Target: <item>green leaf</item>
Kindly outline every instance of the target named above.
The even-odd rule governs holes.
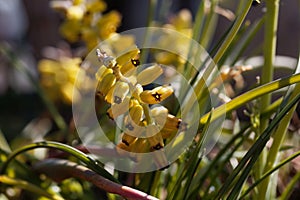
[[[231,192],[228,197],[228,199],[233,199],[237,197],[240,192],[241,189],[252,168],[266,144],[270,137],[274,128],[276,128],[281,119],[285,116],[288,111],[298,102],[300,98],[300,94],[299,94],[277,114],[271,122],[270,124],[253,145],[242,159],[238,165],[227,179],[222,187],[219,191],[217,196],[216,196],[218,199],[225,196],[225,194],[229,191],[232,186],[233,181],[237,178],[238,175],[241,171],[241,174]]]
[[[91,169],[100,175],[112,181],[119,183],[120,182],[109,173],[101,166],[100,166],[98,162],[89,156],[78,150],[73,147],[70,146],[62,143],[49,141],[45,141],[43,142],[39,142],[27,145],[20,148],[11,153],[8,158],[6,162],[4,162],[2,167],[0,171],[0,174],[4,174],[9,163],[18,155],[24,152],[37,148],[52,148],[66,152],[72,155],[84,163]]]
[[[295,153],[279,163],[279,164],[271,169],[267,172],[258,180],[249,187],[239,198],[240,199],[242,199],[252,190],[261,182],[271,175],[273,173],[278,170],[283,166],[291,161],[295,158],[299,156],[300,155],[300,151],[299,151]],[[281,198],[282,200],[287,199],[287,194],[292,190],[294,185],[295,185],[297,180],[300,179],[300,172],[298,172],[293,178],[293,180],[289,182],[289,184],[285,189],[284,193],[281,196]]]
[[[230,101],[229,102],[218,107],[214,110],[214,114],[212,116],[212,121],[217,119],[219,117],[224,115],[224,114],[236,109],[248,102],[265,94],[268,93],[272,92],[290,85],[300,82],[300,74],[293,74],[293,75],[280,79],[271,82],[260,86],[249,91],[244,93]],[[201,117],[200,121],[201,125],[206,123],[208,119],[209,113],[208,113]]]

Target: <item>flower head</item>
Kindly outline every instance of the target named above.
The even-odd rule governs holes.
[[[178,37],[174,38],[174,35],[166,32],[165,34],[161,35],[160,39],[158,41],[160,47],[161,45],[162,49],[168,49],[167,47],[171,44],[175,52],[172,53],[164,51],[160,51],[156,52],[155,57],[156,61],[159,63],[167,65],[172,65],[178,67],[176,68],[180,68],[185,62],[180,55],[187,55],[189,50],[189,44],[190,40],[185,39],[184,37],[180,37],[180,40]],[[176,15],[171,18],[170,19],[169,23],[165,24],[163,27],[168,29],[172,29],[184,35],[188,38],[192,38],[192,16],[189,10],[185,9],[183,9]]]
[[[117,146],[117,150],[120,154],[124,150],[128,152],[138,152],[143,153],[160,150],[164,147],[164,139],[171,137],[179,131],[184,131],[181,128],[181,120],[168,113],[168,109],[163,106],[153,107],[151,105],[160,103],[169,97],[173,94],[173,88],[169,85],[163,85],[155,87],[150,90],[146,90],[142,87],[151,84],[159,77],[163,74],[163,69],[157,64],[152,65],[145,68],[140,71],[140,63],[138,59],[139,50],[135,48],[117,58],[108,55],[104,52],[98,49],[97,54],[99,61],[103,64],[99,69],[96,76],[98,82],[97,93],[105,97],[104,98],[111,106],[106,112],[111,119],[115,119],[121,115],[124,115],[122,140]],[[163,155],[157,154],[160,158]],[[163,161],[167,159],[157,159]],[[135,155],[134,159],[138,159]]]
[[[80,57],[72,57],[66,54],[67,53],[62,54],[60,49],[54,49],[56,56],[52,56],[52,58],[47,58],[40,60],[38,64],[38,68],[40,75],[40,81],[42,86],[49,97],[51,99],[55,102],[63,102],[67,104],[70,104],[78,102],[80,98],[79,87],[81,84],[80,80],[82,80],[85,76],[82,69],[80,71],[80,65],[82,61]],[[92,85],[90,80],[89,82],[85,77],[85,86]]]
[[[111,11],[105,14],[101,13],[106,10],[106,5],[104,1],[100,0],[78,0],[74,1],[56,1],[52,3],[52,7],[58,10],[63,12],[65,19],[60,28],[60,32],[65,39],[72,43],[82,41],[85,43],[88,50],[92,50],[99,42],[104,40],[111,36],[111,34],[115,33],[121,21],[121,15],[115,11]]]

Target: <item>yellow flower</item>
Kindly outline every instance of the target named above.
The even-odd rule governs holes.
[[[177,35],[175,35],[166,33],[162,35],[158,41],[160,47],[167,49],[171,45],[173,50],[176,51],[172,53],[164,51],[159,51],[155,54],[155,58],[157,62],[162,64],[175,66],[178,68],[182,67],[182,65],[186,62],[178,55],[187,55],[188,53],[189,44],[190,40],[187,40],[183,37],[178,38]],[[170,23],[163,26],[164,28],[173,29],[186,36],[189,38],[193,37],[192,36],[192,16],[189,10],[186,9],[182,9],[177,15],[170,19]]]
[[[79,66],[81,62],[81,58],[73,58],[63,57],[58,60],[53,60],[45,59],[41,60],[38,64],[38,68],[40,75],[42,87],[44,88],[48,96],[55,102],[62,101],[65,103],[70,104],[78,101],[80,97],[78,89],[75,87],[75,83],[79,70]]]
[[[106,10],[107,6],[105,2],[100,0],[94,0],[92,1],[88,1],[90,2],[86,3],[86,6],[87,12],[94,13],[98,12],[102,12]]]
[[[100,40],[97,34],[94,30],[89,27],[82,27],[81,30],[81,35],[80,33],[81,38],[85,43],[88,50],[90,50],[94,48],[100,41]]]
[[[151,90],[144,90],[142,86],[148,85],[152,83],[163,73],[163,69],[157,63],[140,71],[135,68],[141,64],[136,58],[139,53],[139,48],[134,48],[117,58],[108,55],[104,52],[98,49],[96,54],[103,65],[99,69],[96,75],[98,82],[97,92],[104,96],[104,100],[112,106],[106,112],[111,119],[115,119],[121,115],[124,115],[123,122],[124,127],[121,138],[121,142],[117,145],[116,150],[120,155],[129,155],[132,160],[139,161],[139,156],[134,152],[154,152],[154,158],[158,166],[166,166],[167,162],[166,156],[161,150],[164,146],[164,139],[175,136],[177,132],[185,131],[182,127],[182,123],[181,119],[169,114],[167,109],[163,106],[151,108],[150,104],[158,104],[173,94],[173,88],[167,85],[155,87]],[[121,72],[125,65],[126,67],[125,73]],[[134,71],[129,74],[128,71]]]
[[[121,17],[119,13],[115,11],[112,11],[104,15],[97,21],[96,25],[98,29],[98,32],[100,39],[104,40],[109,37],[112,33],[116,32],[117,28],[120,24],[121,20]]]
[[[77,5],[76,6],[72,6],[69,8],[68,9],[66,15],[68,19],[73,20],[81,20],[83,18],[84,14],[84,10],[81,6]]]
[[[118,12],[114,11],[110,11],[109,13],[103,14],[102,13],[107,7],[105,2],[101,0],[86,0],[64,1],[59,1],[59,0],[52,4],[53,8],[64,13],[66,17],[60,28],[60,32],[63,37],[72,43],[83,41],[85,44],[88,51],[92,50],[99,42],[104,40],[111,36],[111,34],[115,33],[121,21],[121,16]]]
[[[61,35],[69,41],[73,43],[73,42],[77,42],[80,38],[81,32],[81,26],[79,21],[77,20],[65,20],[60,27],[60,31]]]
[[[190,30],[192,26],[192,16],[189,10],[185,9],[182,9],[178,14],[178,15],[172,18],[171,17],[170,23],[171,21],[170,25],[174,27],[174,29],[175,29],[181,32],[185,33],[185,29],[186,30]],[[186,31],[188,32],[190,31]]]
[[[84,0],[73,0],[73,4],[76,5],[77,5],[81,4],[86,1]]]
[[[117,33],[113,33],[108,39],[106,39],[101,48],[109,55],[116,57],[116,59],[119,65],[123,67],[127,63],[131,63],[130,60],[132,59],[136,59],[139,57],[137,57],[140,52],[140,50],[136,47],[135,43],[135,39],[134,36],[130,35],[122,35]],[[122,55],[118,57],[117,56],[119,55]],[[131,50],[128,52],[126,51]]]
[[[173,88],[170,86],[160,86],[151,90],[147,90],[143,91],[140,95],[140,99],[145,103],[150,104],[155,104],[159,103],[167,98],[171,95],[173,94]]]

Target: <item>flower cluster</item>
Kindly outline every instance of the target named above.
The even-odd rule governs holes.
[[[157,52],[155,55],[155,58],[157,62],[163,64],[176,66],[177,69],[181,67],[185,62],[185,60],[180,57],[180,53],[188,55],[187,54],[189,50],[189,43],[190,41],[183,38],[184,39],[179,41],[177,37],[176,40],[172,34],[165,33],[167,34],[161,36],[161,37],[158,41],[161,47],[168,47],[171,43],[173,47],[174,50],[175,48],[176,53],[172,53],[164,51]],[[188,38],[192,38],[192,26],[193,24],[192,19],[192,15],[190,11],[186,9],[183,9],[176,15],[171,18],[169,22],[163,26],[163,28],[172,29],[184,35]]]
[[[101,0],[74,0],[72,1],[53,1],[51,6],[55,9],[63,12],[65,16],[65,20],[60,27],[60,31],[63,37],[64,37],[70,42],[75,43],[73,42],[83,41],[86,45],[88,50],[92,50],[99,42],[108,38],[111,34],[115,33],[117,28],[120,24],[121,20],[121,15],[115,11],[111,11],[105,14],[101,13],[106,10],[106,4]]]
[[[159,150],[164,147],[164,139],[174,136],[178,131],[182,131],[184,126],[180,119],[170,114],[165,106],[152,106],[165,100],[173,94],[173,88],[169,85],[161,85],[147,91],[142,87],[152,83],[163,74],[163,70],[157,63],[139,71],[140,62],[138,58],[140,49],[136,48],[117,58],[112,57],[98,49],[97,54],[99,61],[103,64],[95,75],[98,83],[96,93],[104,97],[105,101],[111,105],[107,112],[108,116],[112,119],[115,119],[119,116],[124,115],[123,122],[124,126],[121,141],[117,146],[117,151],[123,155],[129,153],[135,160],[139,158],[132,156],[135,153],[144,153]],[[156,158],[165,166],[166,162],[166,158],[161,155]]]
[[[54,60],[48,59],[43,59],[39,61],[38,65],[38,69],[40,74],[41,84],[45,90],[49,98],[56,102],[62,100],[64,103],[69,104],[75,103],[79,100],[80,96],[78,89],[75,87],[76,79],[80,70],[81,58],[77,57],[73,58],[64,56],[58,58]]]

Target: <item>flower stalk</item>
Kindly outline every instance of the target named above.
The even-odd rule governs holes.
[[[266,8],[267,10],[265,18],[265,33],[264,38],[265,36],[264,51],[264,65],[262,69],[261,83],[264,84],[273,81],[274,66],[274,62],[276,54],[277,29],[278,24],[279,4],[280,0],[266,0]],[[266,159],[267,153],[265,149],[261,155],[255,167],[256,169],[255,177],[257,179],[262,175],[264,170],[264,166],[266,166]],[[268,107],[271,101],[271,94],[267,94],[261,97],[261,111]],[[261,186],[258,190],[258,198],[267,198],[266,194],[268,185],[267,181],[264,181]],[[261,133],[265,130],[268,125],[268,119],[261,119],[260,125],[260,131]]]

